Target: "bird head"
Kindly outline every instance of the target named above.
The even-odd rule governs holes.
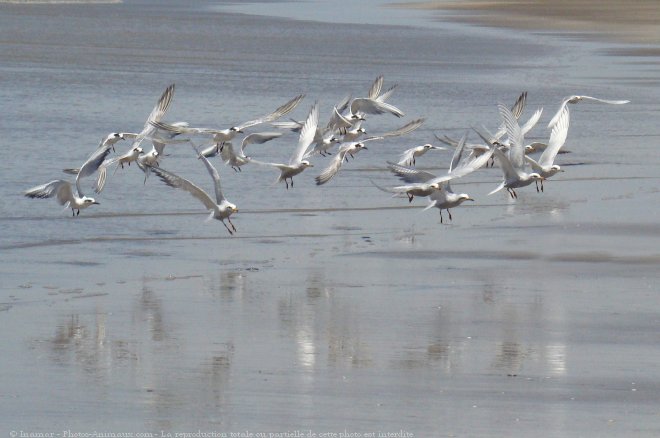
[[[307,160],[302,160],[301,163],[301,165],[305,168],[309,167],[313,167],[313,165]]]
[[[96,201],[95,200],[95,199],[90,197],[84,196],[82,199],[83,204],[87,206],[94,204],[99,205],[100,205],[100,203]]]
[[[470,201],[474,201],[474,199],[469,196],[470,195],[464,193],[459,195],[459,200],[465,201],[469,200]]]

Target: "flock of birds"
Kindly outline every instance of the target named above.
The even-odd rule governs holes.
[[[31,198],[56,198],[59,204],[71,209],[74,217],[82,210],[99,202],[85,195],[81,186],[81,179],[97,174],[93,189],[100,194],[105,186],[109,169],[114,168],[113,174],[133,162],[144,172],[145,184],[149,174],[154,173],[168,186],[186,191],[203,203],[210,214],[209,219],[219,219],[231,235],[237,230],[229,217],[239,209],[227,199],[222,191],[220,175],[209,159],[219,154],[226,165],[238,172],[248,163],[272,167],[280,171],[276,182],[284,182],[287,189],[294,187],[294,177],[313,166],[310,158],[331,156],[330,161],[315,179],[317,185],[326,184],[336,176],[349,157],[353,158],[371,142],[408,134],[423,124],[425,119],[414,120],[397,129],[378,135],[367,136],[363,124],[368,116],[386,114],[402,117],[405,113],[387,101],[395,89],[396,84],[383,92],[383,76],[378,76],[365,97],[346,97],[334,107],[327,125],[321,126],[318,101],[313,104],[305,120],[279,121],[300,104],[305,95],[298,95],[267,115],[227,128],[194,128],[186,122],[167,123],[162,120],[171,105],[175,87],[174,83],[166,88],[139,133],[115,132],[102,139],[98,147],[79,168],[64,169],[65,173],[76,174],[75,187],[67,180],[57,179],[27,190],[24,195]],[[421,145],[403,151],[398,162],[387,162],[388,168],[405,183],[390,187],[374,186],[395,196],[406,197],[410,203],[416,197],[429,197],[427,209],[438,208],[443,223],[442,210],[446,210],[451,221],[450,209],[475,199],[464,193],[453,193],[450,182],[498,161],[503,175],[502,181],[489,195],[506,188],[512,198],[517,198],[516,189],[535,183],[537,191],[543,191],[543,181],[564,170],[554,162],[565,142],[569,126],[569,106],[585,100],[611,104],[626,104],[629,100],[607,100],[586,96],[575,95],[564,98],[547,126],[551,131],[547,143],[537,142],[526,144],[525,136],[540,120],[542,109],[538,109],[524,124],[520,124],[520,118],[526,105],[527,93],[523,92],[511,107],[499,103],[498,110],[503,123],[494,134],[483,127],[474,129],[483,142],[475,144],[467,143],[467,133],[457,140],[446,136],[435,138],[446,146]],[[160,167],[166,145],[174,143],[188,143],[214,180],[214,197],[189,180]],[[262,162],[245,155],[249,144],[262,144],[282,136],[287,131],[299,132],[297,145],[287,163]],[[447,172],[439,175],[415,168],[417,160],[430,150],[455,148]],[[125,153],[109,157],[118,141],[131,139],[133,144]],[[245,133],[246,129],[269,123],[276,131]],[[202,149],[197,143],[199,138],[205,139],[210,145]],[[152,149],[145,152],[142,145],[145,140],[151,141]],[[242,137],[238,149],[232,142]]]

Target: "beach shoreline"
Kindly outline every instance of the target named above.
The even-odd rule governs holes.
[[[546,0],[535,1],[513,0],[504,2],[495,0],[464,1],[448,0],[435,0],[415,3],[397,3],[390,6],[442,12],[448,13],[451,20],[472,24],[537,31],[557,31],[588,35],[602,40],[623,43],[660,45],[660,27],[656,26],[660,18],[660,10],[655,2],[647,0],[634,0],[626,3],[613,0],[597,2],[586,0],[573,1],[563,0],[556,1]]]

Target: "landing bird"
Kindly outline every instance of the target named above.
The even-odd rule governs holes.
[[[543,152],[539,158],[538,162],[526,155],[525,159],[531,166],[534,171],[539,174],[545,179],[552,177],[557,173],[563,171],[559,165],[554,164],[554,161],[561,148],[564,144],[566,139],[569,126],[569,108],[565,106],[552,129],[547,148]],[[543,191],[543,179],[541,179],[541,191]],[[539,190],[537,180],[537,191]]]
[[[290,180],[293,189],[293,177],[299,174],[309,167],[314,167],[309,161],[304,159],[305,154],[307,150],[312,143],[317,129],[319,118],[319,107],[317,101],[312,107],[308,116],[300,132],[298,144],[288,164],[274,163],[268,163],[252,160],[253,163],[275,167],[280,170],[280,174],[275,183],[284,181],[288,190],[289,184],[287,180]]]
[[[574,104],[578,103],[582,101],[592,101],[609,104],[613,104],[617,105],[626,104],[630,102],[629,100],[606,100],[588,96],[573,95],[564,98],[560,104],[560,106],[557,112],[553,117],[548,124],[549,129],[553,127],[558,121],[561,116],[563,109],[569,104]]]
[[[418,158],[426,153],[431,150],[444,150],[444,147],[438,147],[427,143],[427,144],[422,145],[407,149],[400,154],[400,158],[398,162],[399,165],[414,166],[416,163],[416,158]]]
[[[73,192],[71,184],[67,181],[63,180],[54,180],[45,184],[31,188],[24,193],[26,197],[37,198],[45,198],[56,197],[60,205],[72,208],[72,215],[80,215],[80,210],[95,204],[100,204],[93,198],[85,196],[81,188],[81,178],[89,176],[96,172],[112,149],[112,145],[102,140],[98,147],[88,158],[79,169],[75,169],[77,174],[75,183],[77,193]]]
[[[217,171],[207,158],[200,154],[195,145],[191,142],[192,147],[204,164],[212,178],[214,182],[215,201],[202,189],[190,181],[164,169],[155,167],[150,168],[162,181],[171,187],[181,189],[186,191],[202,202],[210,212],[210,214],[207,220],[215,219],[221,221],[231,236],[236,229],[229,216],[238,211],[237,207],[226,199],[222,192],[220,181],[220,177]],[[231,226],[231,230],[224,220],[226,219]]]
[[[541,175],[535,172],[529,173],[525,171],[524,149],[523,144],[524,139],[519,124],[511,112],[506,106],[499,104],[498,107],[500,114],[506,124],[507,132],[510,142],[509,152],[507,156],[497,147],[493,147],[493,153],[497,159],[504,175],[504,179],[498,187],[489,193],[489,196],[506,187],[507,190],[512,198],[517,198],[516,188],[524,187],[530,184],[534,181],[544,179]]]
[[[279,132],[263,132],[261,133],[253,133],[246,136],[242,140],[240,148],[238,152],[235,151],[231,142],[226,143],[220,154],[223,161],[229,166],[236,171],[241,171],[241,166],[247,164],[251,161],[251,157],[247,156],[244,151],[249,144],[263,144],[269,141],[280,137],[283,134]],[[203,151],[201,155],[205,155]]]
[[[455,150],[448,171],[446,175],[437,176],[429,172],[403,166],[393,163],[388,163],[388,167],[402,179],[409,183],[406,194],[410,197],[408,201],[412,201],[411,196],[417,195],[412,191],[420,187],[438,185],[439,189],[433,188],[423,195],[428,196],[430,201],[425,210],[435,207],[439,209],[440,219],[443,224],[442,210],[446,209],[450,220],[454,220],[449,209],[459,206],[466,201],[475,201],[466,193],[457,194],[452,191],[450,183],[452,179],[464,176],[483,166],[490,157],[490,153],[483,153],[476,155],[471,152],[465,156],[465,147],[467,135],[463,135]],[[391,189],[383,189],[392,193]]]

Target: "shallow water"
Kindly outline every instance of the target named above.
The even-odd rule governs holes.
[[[449,24],[397,9],[377,9],[371,25],[314,13],[313,3],[298,3],[297,20],[283,18],[279,3],[260,3],[259,16],[247,15],[256,7],[199,1],[192,10],[171,2],[140,1],[118,5],[38,6],[0,5],[2,130],[0,204],[0,326],[4,334],[0,402],[1,431],[216,432],[409,432],[417,436],[530,436],[542,429],[547,436],[656,436],[660,430],[658,378],[659,277],[658,76],[649,57],[608,56],[617,47],[570,36],[529,34]],[[231,237],[220,223],[210,222],[196,200],[130,168],[116,172],[96,205],[75,218],[53,201],[23,198],[26,188],[65,176],[59,170],[80,164],[108,131],[138,131],[162,90],[174,81],[177,88],[167,120],[186,120],[201,126],[231,125],[268,112],[300,92],[308,96],[291,117],[303,119],[314,99],[320,101],[323,120],[343,95],[364,93],[378,74],[399,87],[390,100],[407,114],[402,121],[385,115],[367,120],[368,133],[378,134],[423,116],[427,122],[410,136],[373,143],[324,187],[316,187],[313,180],[328,159],[314,159],[315,167],[296,177],[293,190],[273,185],[275,170],[248,165],[239,174],[217,162],[227,197],[241,209],[232,219],[239,231]],[[561,97],[575,93],[633,101],[624,107],[584,103],[572,108],[567,154],[559,157],[566,172],[546,182],[544,194],[529,186],[512,202],[505,192],[486,196],[499,182],[499,169],[484,169],[453,184],[477,201],[452,210],[453,221],[441,223],[436,209],[423,212],[424,200],[393,199],[370,184],[396,185],[384,166],[403,149],[435,140],[433,134],[459,136],[472,125],[497,126],[496,102],[512,102],[522,90],[529,90],[529,107],[544,106],[545,114],[532,136],[540,138]],[[167,146],[170,154],[161,165],[211,190],[210,178],[186,146]],[[298,139],[289,134],[266,145],[254,145],[253,156],[265,161],[286,161]],[[422,156],[417,165],[441,172],[451,160],[449,151]]]

